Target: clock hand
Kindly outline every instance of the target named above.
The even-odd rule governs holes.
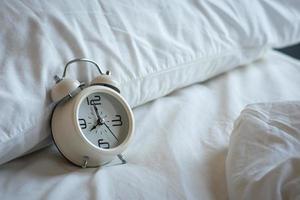
[[[104,120],[101,118],[97,107],[95,106],[97,105],[93,105],[93,107],[95,111],[97,118],[97,124],[92,127],[90,131],[91,131],[97,127],[99,124],[100,126],[104,124]]]
[[[98,122],[97,124],[93,126],[90,130],[91,131],[95,129],[98,125]]]
[[[94,104],[93,106],[98,119],[97,122],[96,126],[95,126],[90,130],[94,130],[92,129],[96,128],[97,125],[101,125],[100,126],[104,124],[116,140],[119,142],[119,141],[112,131],[111,130],[100,116],[97,108]]]
[[[100,116],[97,108],[96,105],[93,105],[98,121],[97,119],[98,124],[101,120],[101,117]]]
[[[97,127],[98,125],[102,125],[103,124],[103,120],[100,116],[98,109],[95,104],[94,106],[93,104],[93,107],[95,111],[97,118],[97,124],[91,128],[93,129],[89,130],[91,131]]]
[[[114,134],[106,123],[103,123],[114,137],[118,142],[119,142],[119,141],[115,135]]]
[[[91,131],[95,129],[99,124],[100,126],[104,124],[103,122],[105,121],[101,118],[100,117],[100,121],[98,118],[96,125],[95,125],[89,130]]]

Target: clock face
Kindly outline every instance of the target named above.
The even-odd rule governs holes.
[[[116,147],[124,141],[127,135],[129,128],[129,118],[127,113],[123,105],[113,96],[106,93],[96,92],[89,95],[82,100],[79,106],[78,119],[78,123],[83,133],[88,140],[95,145],[103,149],[108,149]]]

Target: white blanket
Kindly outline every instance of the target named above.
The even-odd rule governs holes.
[[[250,199],[278,200],[285,199],[300,199],[300,101],[296,102],[266,103],[255,104],[247,106],[242,112],[235,124],[235,127],[231,137],[228,155],[226,163],[226,172],[229,195],[230,199]]]
[[[198,84],[175,92],[170,95],[134,109],[136,121],[136,133],[133,141],[123,155],[128,161],[127,165],[89,169],[80,169],[70,164],[61,157],[55,147],[49,148],[15,160],[0,167],[0,200],[25,199],[66,199],[170,199],[228,199],[227,187],[225,175],[225,161],[228,149],[229,139],[234,121],[245,106],[250,103],[287,100],[300,100],[300,62],[278,53],[268,52],[265,59],[219,76],[203,84]]]

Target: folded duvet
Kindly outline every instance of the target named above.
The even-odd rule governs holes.
[[[281,102],[279,103],[265,103],[249,105],[244,109],[235,124],[234,130],[231,136],[228,156],[226,162],[226,172],[229,195],[230,199],[270,199],[274,200],[285,199],[300,199],[300,102]]]

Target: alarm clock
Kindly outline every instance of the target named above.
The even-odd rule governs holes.
[[[109,71],[103,73],[98,65],[93,61],[83,58],[70,60],[65,66],[62,78],[55,76],[57,82],[51,91],[51,97],[53,101],[57,103],[53,111],[51,119],[51,129],[53,140],[59,151],[65,158],[75,165],[83,167],[96,167],[107,164],[117,156],[123,163],[127,162],[122,158],[121,154],[126,148],[132,138],[134,130],[134,117],[131,109],[127,102],[121,95],[117,82],[113,80]],[[66,77],[67,68],[71,64],[76,62],[87,62],[93,64],[98,70],[100,75],[95,78],[89,85],[85,85],[76,80]]]

